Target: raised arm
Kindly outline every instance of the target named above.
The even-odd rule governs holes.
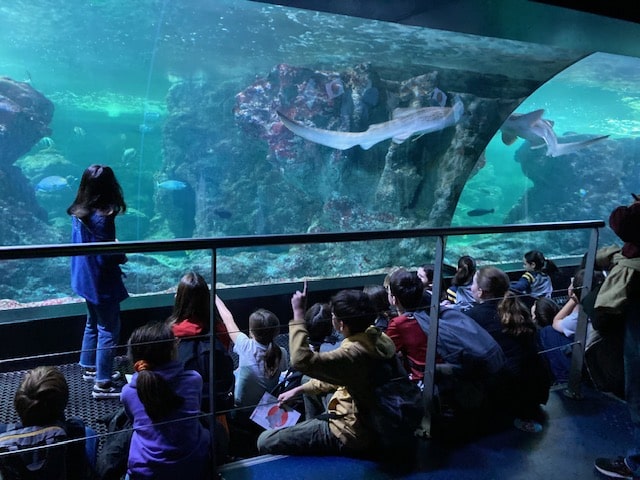
[[[304,318],[306,309],[307,283],[305,279],[303,286],[303,291],[296,291],[293,295],[291,301],[293,316],[293,321],[304,322]]]
[[[215,299],[216,306],[220,314],[220,316],[227,330],[232,342],[235,344],[240,331],[231,313],[223,301],[216,294]]]
[[[564,333],[562,326],[562,322],[567,316],[571,314],[578,305],[577,300],[571,295],[568,300],[565,304],[555,316],[553,319],[552,328],[560,333]]]

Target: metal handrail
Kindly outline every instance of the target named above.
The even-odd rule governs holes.
[[[421,428],[425,435],[430,435],[432,402],[434,391],[435,355],[438,327],[440,288],[446,238],[451,236],[590,229],[592,233],[589,245],[588,260],[594,261],[599,229],[606,225],[602,220],[589,221],[557,222],[467,227],[429,228],[402,230],[371,231],[255,236],[247,236],[149,241],[102,242],[88,244],[33,245],[0,247],[0,261],[9,260],[114,253],[143,253],[188,250],[211,250],[211,271],[212,285],[210,331],[214,333],[214,297],[216,293],[217,249],[229,248],[256,247],[290,244],[310,244],[356,242],[380,240],[432,237],[436,238],[434,269],[434,288],[430,310],[432,320],[429,334],[424,382],[425,417]],[[574,345],[569,393],[574,397],[580,397],[580,375],[585,347],[584,342],[580,345]],[[210,358],[210,380],[209,384],[210,412],[215,412],[215,367],[212,354]],[[586,337],[586,318],[582,314],[576,333],[576,338],[583,341]],[[584,285],[588,292],[591,285],[589,276]],[[211,422],[212,436],[213,432],[213,422]]]
[[[489,226],[426,228],[402,230],[386,230],[328,233],[285,234],[258,236],[238,236],[207,238],[113,242],[97,242],[89,244],[27,245],[19,246],[0,246],[0,260],[56,257],[108,253],[144,253],[170,251],[214,249],[269,246],[289,244],[314,244],[338,242],[353,242],[377,240],[434,237],[444,237],[465,235],[494,234],[603,228],[605,224],[600,219],[591,221],[557,222]]]

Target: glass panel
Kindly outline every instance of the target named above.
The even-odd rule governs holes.
[[[127,213],[116,218],[117,239],[132,240],[450,226],[461,193],[488,142],[510,112],[547,80],[585,55],[585,51],[407,26],[235,0],[177,2],[150,0],[129,3],[100,1],[16,0],[0,7],[0,74],[9,77],[0,81],[0,153],[0,245],[69,242],[70,221],[66,211],[75,196],[83,170],[93,162],[113,166],[128,205]],[[399,241],[381,250],[323,249],[313,261],[316,275],[342,275],[401,262],[409,248]],[[461,208],[493,208],[503,216],[514,198],[522,196],[530,184],[512,168],[494,167],[488,194],[476,187],[475,197],[464,196]],[[154,270],[169,265],[171,281],[201,260],[190,255],[156,255],[130,259],[132,292],[141,293],[167,285]],[[284,279],[285,273],[262,271],[260,254],[229,259],[230,263],[246,265],[228,280],[241,284],[268,279]],[[69,290],[66,273],[54,275],[25,263],[23,275],[47,279],[53,296]],[[281,265],[307,265],[309,254],[304,248],[269,250]],[[5,294],[35,301],[49,296],[46,289],[13,293],[10,287]],[[631,78],[635,69],[606,69],[613,78]],[[613,127],[580,128],[577,133],[609,133]],[[397,108],[420,109],[420,117],[401,115]],[[325,130],[306,140],[288,127],[309,137],[309,126]],[[593,189],[584,182],[577,187],[589,199]],[[18,118],[25,113],[32,123],[18,129]],[[558,254],[573,253],[576,246],[557,247]],[[549,107],[543,105],[556,123],[562,119]],[[296,122],[286,127],[277,111]],[[562,208],[564,200],[555,199],[552,212]],[[533,220],[532,216],[519,215],[513,221]],[[638,101],[631,89],[627,105]],[[633,123],[633,111],[621,118]],[[499,195],[495,208],[487,199]],[[477,176],[492,174],[489,166]]]
[[[489,143],[484,154],[486,164],[466,185],[453,219],[453,225],[485,225],[509,223],[567,221],[607,219],[616,206],[634,201],[631,194],[639,189],[640,166],[637,161],[640,151],[637,138],[640,133],[640,96],[635,84],[640,72],[640,59],[601,53],[596,53],[578,62],[547,82],[521,104],[510,118],[513,125],[515,117],[543,109],[542,119],[526,127],[533,136],[533,142],[519,139],[512,145],[504,144],[505,135],[511,134],[508,121]],[[530,239],[531,246],[552,256],[581,255],[581,244],[573,239],[583,237],[549,232],[535,235]],[[620,242],[608,227],[601,234],[599,242],[603,245]],[[548,134],[558,145],[548,146],[540,134]],[[452,239],[451,246],[458,244],[462,251],[467,249],[462,239]]]

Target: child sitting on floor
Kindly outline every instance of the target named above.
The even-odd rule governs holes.
[[[203,383],[201,376],[193,370],[185,370],[181,362],[177,361],[177,343],[169,325],[162,322],[153,322],[140,327],[133,332],[129,340],[129,356],[134,365],[135,372],[130,383],[123,387],[121,398],[127,416],[132,420],[134,432],[131,441],[128,464],[128,476],[132,479],[145,479],[208,478],[211,449],[211,437],[209,431],[204,427],[199,418]]]
[[[21,423],[0,425],[0,443],[3,449],[25,449],[45,445],[50,445],[67,440],[74,440],[61,448],[53,446],[16,455],[0,457],[0,478],[37,478],[68,480],[90,478],[91,468],[95,462],[97,444],[95,431],[85,425],[80,418],[65,418],[65,411],[69,398],[69,387],[63,374],[54,366],[40,366],[26,372],[15,395],[14,406]]]

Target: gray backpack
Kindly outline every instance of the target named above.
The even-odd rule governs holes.
[[[498,373],[504,368],[506,361],[504,354],[501,348],[489,333],[470,317],[457,309],[445,308],[440,311],[440,317],[437,344],[437,353],[445,362],[462,367],[464,372],[474,375],[493,375]],[[423,309],[412,314],[428,337],[431,319]]]

